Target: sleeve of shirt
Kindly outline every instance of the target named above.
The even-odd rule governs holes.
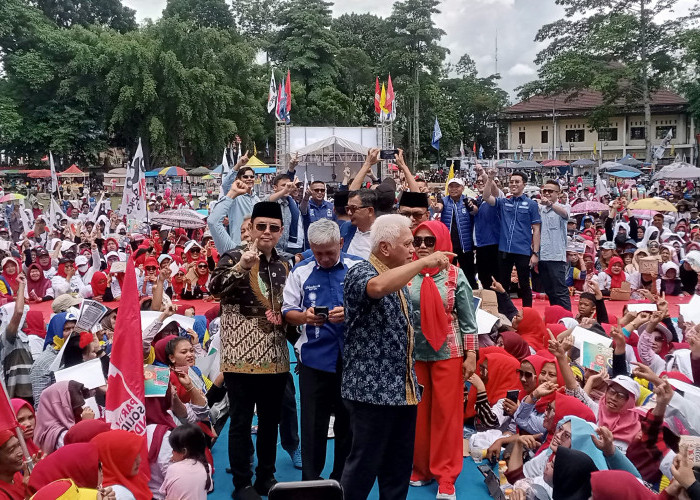
[[[360,313],[358,305],[370,297],[367,294],[366,289],[368,282],[378,274],[373,273],[369,267],[364,265],[355,265],[347,272],[344,284],[344,303],[347,316]]]
[[[299,274],[298,269],[293,269],[288,277],[283,290],[283,300],[282,313],[283,317],[288,311],[303,311],[302,303],[303,299],[302,289],[302,285]]]
[[[208,219],[208,225],[214,242],[218,252],[222,254],[234,248],[235,244],[223,224],[223,220],[228,214],[234,200],[227,196],[220,201],[216,203]]]
[[[514,415],[514,419],[519,428],[531,434],[539,434],[545,432],[544,425],[544,415],[540,415],[535,412],[535,404],[521,402]]]
[[[460,330],[465,350],[470,349],[476,349],[478,345],[477,325],[475,313],[473,305],[473,295],[472,290],[465,276],[463,270],[458,269],[457,284],[455,292],[455,304],[454,309],[457,315]]]
[[[486,392],[478,392],[475,404],[475,409],[477,414],[484,426],[490,429],[498,428],[499,424],[499,421],[496,415],[492,412]]]
[[[534,200],[530,200],[531,202],[529,206],[530,213],[531,219],[531,224],[541,224],[541,218],[539,210],[539,205]]]
[[[218,296],[228,293],[235,293],[235,289],[242,280],[248,280],[248,272],[239,272],[235,267],[241,256],[238,251],[233,256],[229,253],[222,255],[217,266],[211,275],[210,286],[210,292]]]

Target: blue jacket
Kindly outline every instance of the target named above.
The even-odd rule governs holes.
[[[472,250],[473,246],[472,234],[473,230],[473,217],[467,208],[464,202],[465,196],[461,195],[459,201],[455,203],[450,196],[444,196],[442,200],[443,208],[440,219],[451,232],[451,225],[453,214],[453,210],[456,210],[457,222],[457,227],[463,252],[467,252]],[[459,249],[453,249],[455,252]]]

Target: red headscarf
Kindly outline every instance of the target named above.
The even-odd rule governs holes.
[[[591,473],[591,486],[592,490],[591,497],[594,500],[608,500],[612,498],[619,500],[649,500],[658,499],[659,496],[647,489],[634,475],[627,471],[621,470],[604,470]]]
[[[140,454],[146,443],[146,438],[125,430],[112,430],[94,437],[91,442],[97,446],[99,459],[102,465],[103,479],[103,486],[121,485],[128,489],[137,500],[151,500],[153,495],[149,488],[147,479],[138,473],[132,476],[132,470],[136,457]]]
[[[46,335],[46,325],[44,321],[44,317],[42,312],[37,310],[32,310],[30,309],[27,313],[24,324],[23,331],[28,335],[35,335],[43,339]]]
[[[31,404],[26,401],[22,399],[16,398],[12,398],[11,402],[15,415],[17,415],[21,408],[26,408],[31,411],[32,415],[36,418],[36,415],[34,409]],[[30,456],[33,456],[40,451],[40,448],[34,443],[33,439],[25,439],[25,440]]]
[[[34,263],[29,266],[26,276],[27,278],[26,282],[27,290],[28,295],[32,291],[34,291],[37,297],[41,299],[45,296],[48,289],[51,288],[51,281],[44,276],[44,272],[38,264]],[[37,269],[41,275],[37,281],[31,279],[31,269]]]
[[[93,296],[102,296],[105,294],[108,284],[108,280],[106,274],[100,271],[96,271],[93,275],[91,279],[91,285],[93,292]]]
[[[610,288],[620,288],[622,283],[626,280],[624,270],[624,265],[623,260],[617,256],[613,256],[604,272],[611,277],[611,283]],[[621,271],[617,274],[612,273],[612,266],[617,263],[621,266]]]
[[[555,403],[554,410],[554,417],[551,424],[553,426],[547,430],[547,438],[537,452],[538,454],[548,448],[555,434],[557,424],[565,417],[570,416],[576,416],[589,422],[596,424],[596,418],[591,409],[575,397],[566,395],[559,392],[555,392],[552,399]]]
[[[157,260],[153,257],[149,257],[144,260],[144,267],[155,267],[157,272],[159,270],[159,266]]]
[[[119,245],[117,240],[115,239],[117,238],[110,237],[105,239],[103,247],[103,252],[104,250],[105,255],[109,252],[107,249],[107,243],[110,241],[114,242],[117,248],[115,251],[118,251],[119,249]]]
[[[492,406],[499,400],[505,397],[508,391],[521,389],[522,387],[517,371],[520,367],[520,362],[515,358],[509,354],[489,353],[484,357],[487,362],[488,377],[485,386],[489,402]]]
[[[554,324],[559,322],[563,318],[574,318],[572,312],[559,305],[545,307],[544,314],[544,322],[547,324]]]
[[[420,303],[421,331],[432,348],[436,351],[440,349],[446,340],[449,328],[449,317],[445,310],[444,302],[433,277],[440,272],[439,268],[425,268],[420,271],[423,276],[420,292]],[[422,229],[427,229],[436,237],[435,251],[452,252],[452,245],[449,232],[444,224],[439,221],[428,221],[420,224],[414,231],[414,235]],[[419,258],[414,254],[414,258]]]
[[[500,333],[504,347],[507,352],[521,361],[531,354],[529,346],[523,338],[515,332],[511,331],[505,331]]]
[[[209,271],[206,258],[202,256],[197,262],[197,266],[203,264],[207,265],[207,270],[206,274],[200,274],[198,268],[196,269],[197,279],[197,283],[202,291],[206,291],[206,287],[209,277]]]
[[[30,476],[28,487],[32,494],[54,481],[70,477],[78,487],[96,489],[98,484],[98,471],[99,463],[97,447],[92,443],[76,443],[65,445],[41,460],[36,464]]]
[[[545,348],[543,341],[544,338],[548,336],[545,325],[541,316],[535,309],[526,307],[522,311],[522,318],[517,327],[517,332],[534,350],[538,351]]]
[[[180,298],[185,284],[185,278],[183,274],[181,281],[177,282],[176,275],[171,276],[171,283],[173,291],[174,299]],[[187,272],[187,268],[182,267],[178,270],[184,274],[188,273]],[[178,308],[179,310],[179,305]]]
[[[3,259],[2,270],[2,276],[10,287],[13,294],[16,294],[18,289],[19,283],[17,280],[20,271],[20,267],[16,259],[10,257]],[[9,263],[15,263],[15,272],[10,275],[6,269],[6,265]]]
[[[554,356],[549,351],[543,350],[537,352],[537,355],[544,360],[538,372],[538,377],[545,364],[550,363],[554,363],[557,376],[557,383],[561,389],[565,386],[565,383],[558,362]],[[556,392],[540,398],[535,404],[535,408],[538,413],[544,413],[549,403],[555,399]]]
[[[79,422],[69,429],[67,433],[64,436],[64,444],[88,443],[96,436],[102,433],[107,432],[111,429],[111,425],[102,420],[96,419],[88,419]]]

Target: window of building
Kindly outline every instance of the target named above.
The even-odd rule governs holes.
[[[565,131],[565,136],[566,142],[584,142],[585,138],[585,129],[572,129]]]
[[[518,144],[525,144],[525,133],[526,132],[522,131],[518,133]]]
[[[663,125],[661,126],[657,126],[656,129],[656,139],[661,139],[665,138],[670,128],[671,131],[672,129],[672,137],[677,137],[677,133],[676,128],[677,128],[674,124],[673,126],[669,125]]]
[[[541,144],[548,144],[549,142],[548,136],[548,132],[547,130],[543,130],[542,132],[541,130]]]
[[[598,139],[602,141],[617,141],[618,137],[618,129],[613,127],[609,128],[603,128],[598,130]]]
[[[645,127],[641,127],[637,126],[638,127],[631,127],[630,132],[630,139],[633,140],[644,140],[645,138]]]

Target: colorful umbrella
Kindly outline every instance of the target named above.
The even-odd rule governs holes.
[[[604,211],[609,209],[608,205],[595,201],[584,201],[586,202],[579,203],[571,207],[571,214],[581,214],[595,212],[599,212]]]
[[[202,215],[191,209],[177,209],[173,210],[169,210],[153,216],[150,220],[151,223],[186,229],[196,229],[206,227],[207,223],[203,220]]]
[[[188,175],[187,171],[181,167],[174,166],[170,167],[167,167],[159,171],[158,175],[165,176],[179,176],[183,177]]]
[[[0,203],[5,202],[13,201],[17,200],[21,200],[25,199],[25,196],[17,193],[12,193],[4,195],[0,199]]]
[[[210,180],[215,178],[210,174],[208,174],[201,177],[202,180]]]
[[[629,203],[628,208],[631,209],[639,209],[654,210],[664,212],[678,212],[675,206],[667,200],[659,198],[643,198]]]

